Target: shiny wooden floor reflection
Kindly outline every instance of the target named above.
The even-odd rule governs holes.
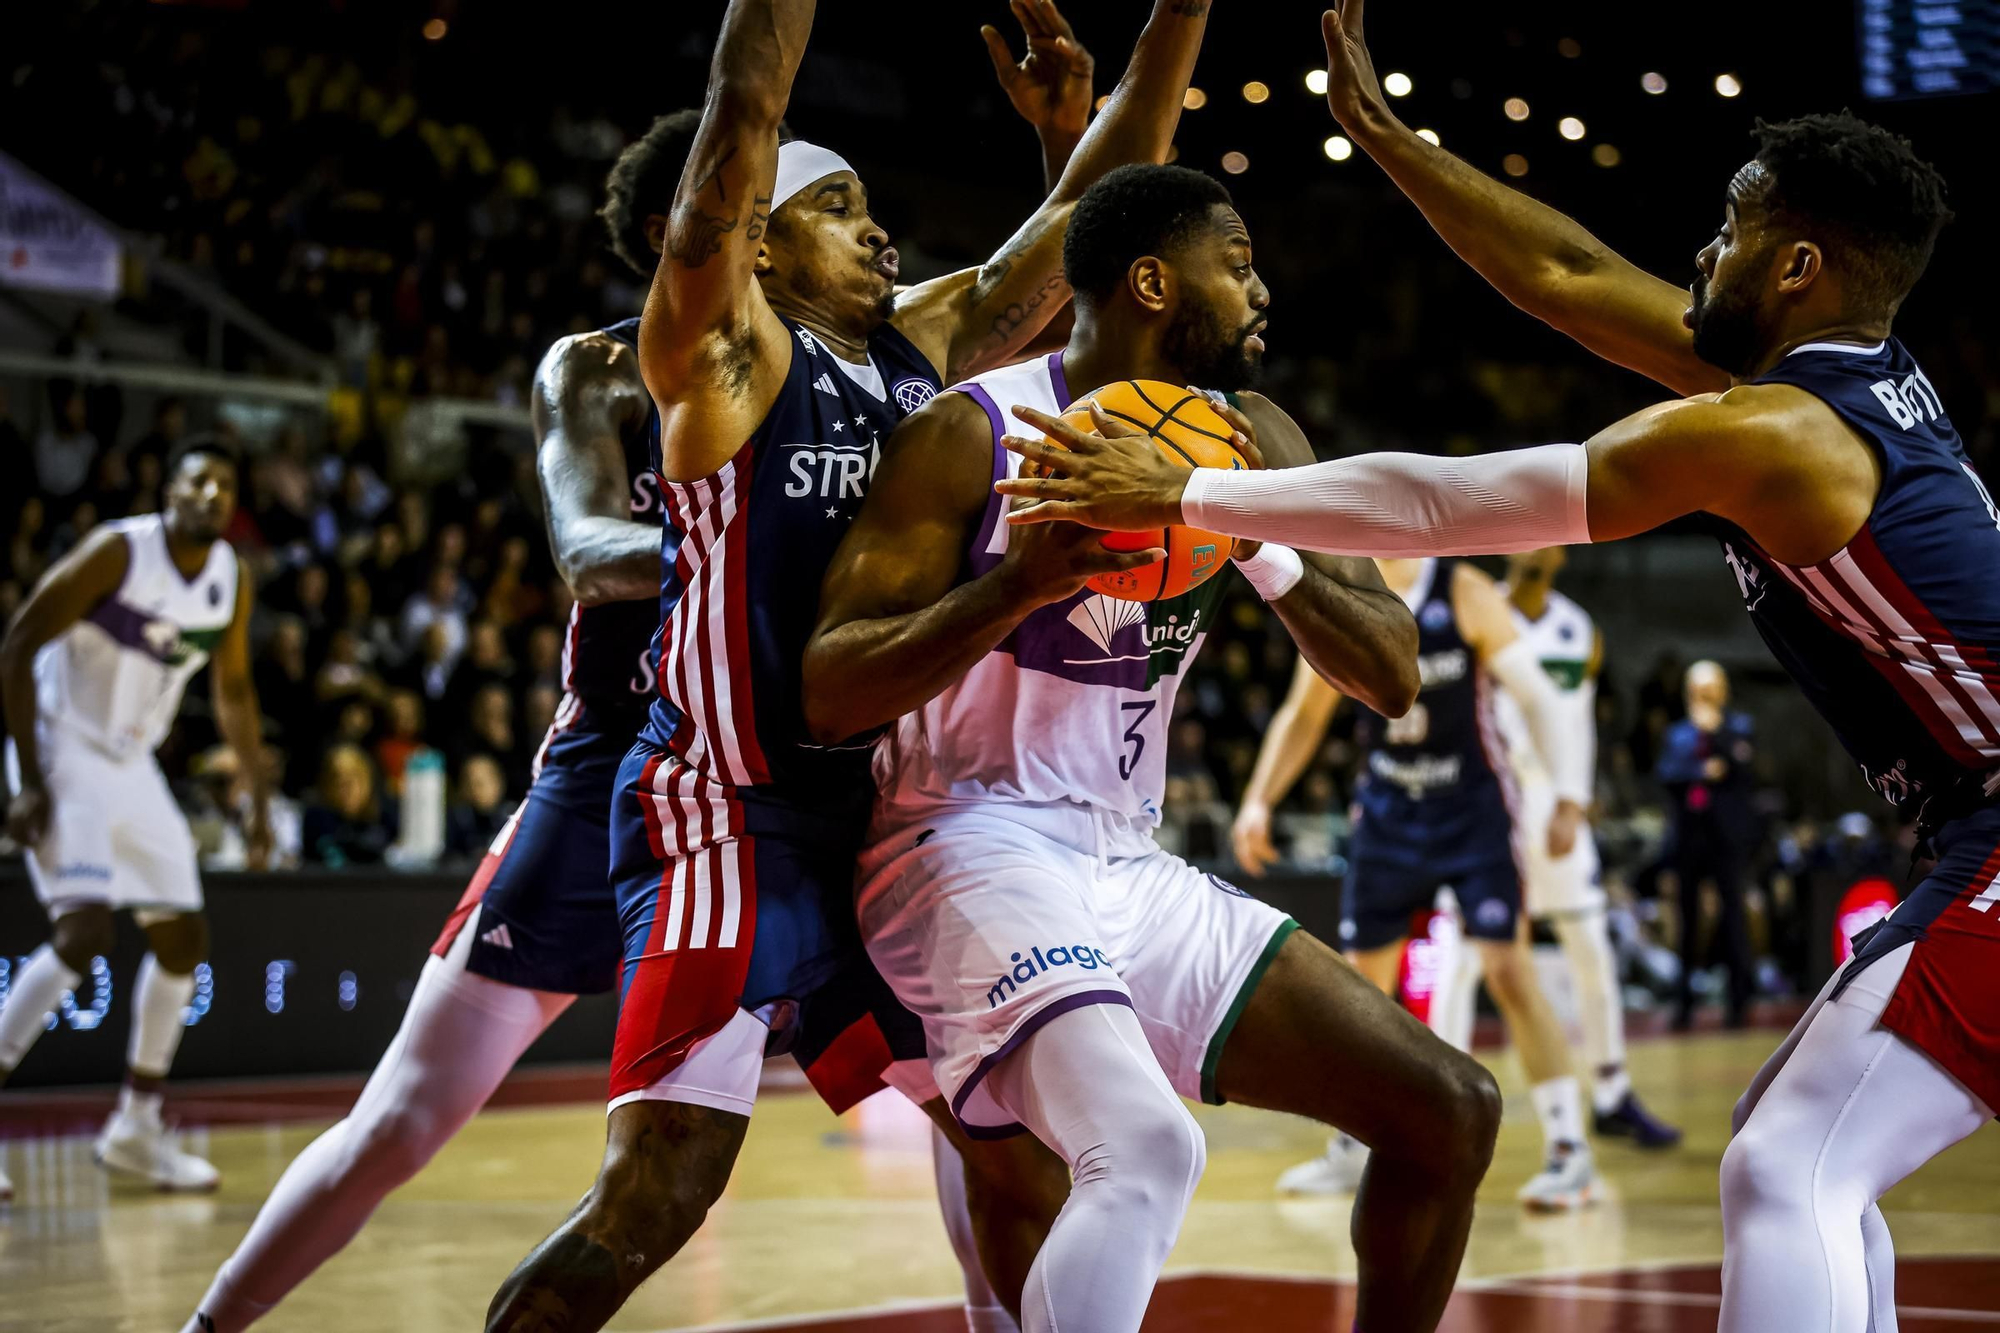
[[[812,1327],[943,1333],[958,1275],[935,1213],[925,1123],[891,1095],[837,1121],[809,1096],[771,1093],[758,1110],[735,1181],[703,1232],[610,1326],[620,1330],[694,1329],[865,1310],[852,1320]],[[1657,1110],[1689,1129],[1684,1148],[1661,1156],[1604,1145],[1605,1201],[1579,1216],[1527,1217],[1511,1195],[1536,1163],[1538,1139],[1517,1070],[1504,1055],[1495,1062],[1509,1093],[1509,1120],[1485,1191],[1450,1329],[1488,1333],[1534,1328],[1574,1333],[1676,1333],[1714,1325],[1713,1268],[1721,1249],[1715,1178],[1731,1106],[1778,1032],[1641,1042],[1632,1051],[1636,1082]],[[109,1184],[90,1163],[87,1137],[49,1133],[0,1143],[21,1197],[0,1212],[0,1330],[41,1333],[174,1333],[282,1168],[326,1121],[211,1126],[189,1137],[223,1169],[223,1190],[208,1199],[163,1198]],[[593,1175],[601,1143],[602,1112],[582,1104],[487,1111],[418,1179],[386,1203],[365,1232],[261,1326],[277,1333],[475,1331],[493,1289],[518,1258],[565,1213]],[[1258,1328],[1340,1329],[1341,1292],[1313,1281],[1352,1274],[1347,1201],[1277,1200],[1270,1187],[1279,1170],[1320,1147],[1321,1132],[1305,1122],[1234,1108],[1202,1109],[1210,1165],[1168,1271],[1182,1275],[1148,1329],[1235,1328],[1256,1308]],[[1902,1256],[1972,1256],[1980,1262],[1918,1266],[1899,1288],[1906,1331],[2000,1325],[2000,1144],[1990,1126],[1895,1190],[1884,1203]],[[200,1089],[185,1088],[181,1113],[200,1106]],[[274,1100],[272,1115],[297,1114]]]

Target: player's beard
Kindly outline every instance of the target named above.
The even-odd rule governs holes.
[[[1265,321],[1259,316],[1239,330],[1231,331],[1214,311],[1189,303],[1179,307],[1165,333],[1162,350],[1165,358],[1187,376],[1188,382],[1200,388],[1228,392],[1252,388],[1261,374],[1261,363],[1245,346],[1248,339]]]
[[[1716,288],[1705,275],[1697,280],[1692,291],[1692,318],[1693,351],[1703,361],[1738,377],[1752,373],[1762,356],[1765,338],[1754,292]]]

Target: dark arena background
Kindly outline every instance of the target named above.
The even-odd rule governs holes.
[[[216,1193],[156,1195],[98,1172],[91,1145],[124,1071],[140,933],[128,920],[0,1089],[0,1332],[177,1329],[290,1159],[348,1108],[394,1034],[437,933],[526,787],[563,695],[572,596],[551,558],[528,407],[535,368],[556,339],[638,315],[649,283],[613,255],[597,213],[612,160],[661,113],[702,105],[723,2],[67,2],[15,5],[0,30],[0,613],[12,618],[39,579],[102,523],[159,509],[172,451],[214,435],[242,456],[240,509],[226,533],[256,582],[249,643],[274,793],[275,865],[246,868],[245,783],[199,676],[158,759],[199,845],[211,932],[165,1105],[178,1139],[222,1170]],[[1913,845],[1761,643],[1713,537],[1674,524],[1639,539],[1571,550],[1559,582],[1603,632],[1593,813],[1636,1089],[1685,1139],[1664,1153],[1604,1140],[1591,1207],[1541,1216],[1514,1202],[1542,1153],[1527,1083],[1490,1001],[1482,998],[1474,1045],[1506,1092],[1506,1118],[1445,1330],[1679,1333],[1716,1326],[1722,1241],[1717,1175],[1735,1100],[1865,927],[1906,892]],[[1752,122],[1846,108],[1906,136],[1945,176],[1956,217],[1896,322],[1989,487],[2000,486],[2000,172],[2000,0],[1700,0],[1681,6],[1368,0],[1367,39],[1396,115],[1475,167],[1569,214],[1644,269],[1682,285],[1721,221],[1724,186],[1752,152]],[[1328,114],[1318,6],[1281,0],[1216,0],[1171,157],[1229,187],[1272,295],[1263,391],[1298,419],[1322,459],[1381,449],[1462,456],[1583,437],[1665,395],[1513,308],[1455,256]],[[784,1058],[774,1058],[735,1178],[702,1232],[605,1326],[615,1329],[962,1329],[959,1273],[936,1213],[924,1117],[891,1092],[834,1118]],[[822,2],[786,114],[791,129],[852,161],[912,283],[983,262],[1045,195],[1039,147],[994,78],[979,25],[1021,42],[1004,0]],[[572,1208],[597,1169],[615,1000],[574,1005],[461,1135],[261,1325],[275,1331],[472,1329],[513,1264]],[[1247,584],[1235,579],[1169,725],[1163,845],[1338,941],[1359,740],[1346,706],[1271,821],[1281,862],[1261,880],[1240,873],[1230,829],[1296,661],[1291,641]],[[1146,1329],[1342,1329],[1354,1319],[1348,1196],[1278,1194],[1279,1173],[1322,1150],[1322,1126],[1238,1107],[1201,1107],[1209,1162]],[[2000,1326],[2000,1140],[1985,1128],[1884,1198],[1900,1261],[1894,1298],[1904,1333]],[[1673,795],[1659,778],[1692,663],[1719,662],[1751,734],[1740,755],[1737,900],[1680,909]],[[1060,9],[1095,60],[1095,95],[1113,88],[1150,6],[1143,0],[1065,0]],[[0,861],[0,1004],[50,929],[16,845]],[[1402,998],[1423,1014],[1450,916],[1417,920]],[[1541,927],[1536,973],[1574,1036],[1579,1012],[1562,951]],[[1747,922],[1751,1000],[1727,1005],[1725,920]],[[1674,1028],[1686,957],[1692,1022]]]

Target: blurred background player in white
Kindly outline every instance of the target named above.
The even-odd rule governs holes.
[[[1545,1166],[1520,1191],[1521,1202],[1536,1209],[1559,1210],[1588,1202],[1595,1172],[1583,1128],[1580,1092],[1560,1025],[1535,977],[1522,902],[1524,839],[1539,836],[1552,859],[1571,854],[1588,792],[1582,754],[1560,742],[1563,706],[1492,579],[1467,563],[1422,559],[1381,561],[1384,581],[1407,601],[1418,620],[1421,687],[1416,705],[1401,719],[1364,714],[1365,775],[1361,781],[1343,905],[1342,944],[1358,969],[1383,991],[1395,994],[1410,920],[1448,885],[1458,899],[1464,928],[1522,1060],[1546,1143]],[[1234,836],[1243,868],[1258,876],[1277,857],[1269,837],[1270,811],[1302,773],[1325,731],[1341,695],[1302,661],[1258,757]],[[1515,699],[1551,782],[1556,812],[1539,834],[1522,817],[1491,705],[1490,682]],[[1367,1150],[1345,1133],[1331,1140],[1327,1154],[1285,1172],[1278,1187],[1287,1193],[1344,1193],[1357,1188]]]
[[[172,1143],[161,1116],[162,1086],[184,1030],[185,1012],[209,941],[193,837],[152,754],[171,728],[189,679],[212,661],[211,685],[217,726],[255,786],[246,835],[250,864],[261,868],[269,853],[268,791],[262,775],[259,709],[251,676],[247,638],[252,585],[223,534],[237,506],[238,468],[234,455],[218,444],[201,439],[182,446],[169,466],[164,511],[102,524],[48,573],[24,602],[0,644],[0,681],[8,733],[9,833],[26,851],[31,880],[53,923],[52,936],[23,966],[0,1014],[0,1080],[10,1073],[45,1026],[46,1016],[113,946],[115,910],[131,910],[150,944],[133,985],[127,1080],[95,1148],[100,1165],[169,1190],[206,1190],[218,1184],[214,1167]],[[12,1191],[0,1176],[0,1198]]]
[[[1519,788],[1526,911],[1532,920],[1548,924],[1556,935],[1570,974],[1592,1092],[1594,1130],[1598,1136],[1624,1138],[1643,1148],[1668,1148],[1680,1143],[1681,1132],[1650,1115],[1633,1092],[1625,1058],[1623,1004],[1595,841],[1586,810],[1576,812],[1572,850],[1562,857],[1549,856],[1547,830],[1559,811],[1552,777],[1534,748],[1518,705],[1503,692],[1497,711]],[[1504,590],[1519,634],[1530,645],[1555,688],[1561,710],[1555,743],[1575,748],[1577,771],[1594,777],[1596,770],[1596,685],[1603,658],[1603,639],[1586,610],[1553,586],[1566,561],[1565,548],[1554,546],[1508,556]],[[1431,1001],[1431,1026],[1455,1046],[1469,1050],[1480,971],[1480,952],[1460,947],[1441,966]]]

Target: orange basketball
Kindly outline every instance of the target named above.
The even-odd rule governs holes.
[[[1241,469],[1247,465],[1231,444],[1235,432],[1204,397],[1161,381],[1130,380],[1111,383],[1076,403],[1064,415],[1065,421],[1087,432],[1095,429],[1088,409],[1093,402],[1111,417],[1146,430],[1164,456],[1181,466]],[[1174,598],[1203,583],[1222,568],[1233,547],[1233,538],[1181,524],[1146,531],[1106,533],[1103,545],[1114,550],[1165,549],[1166,558],[1135,569],[1096,576],[1088,582],[1093,590],[1117,599],[1145,602]],[[1023,471],[1032,475],[1032,465],[1024,464]]]

